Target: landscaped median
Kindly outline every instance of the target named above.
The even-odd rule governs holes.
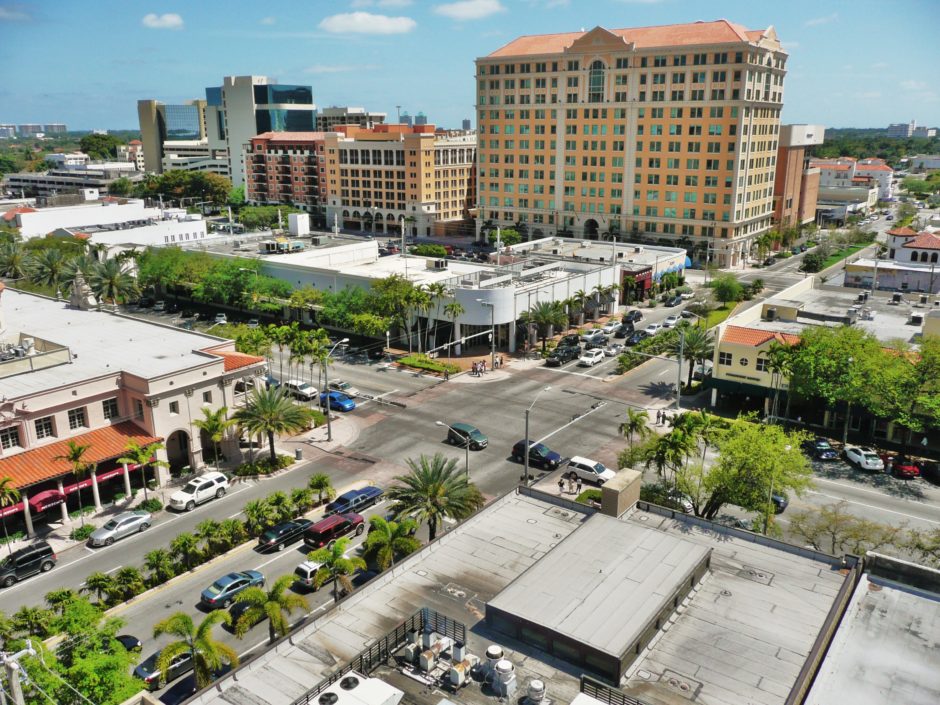
[[[457,365],[434,359],[423,353],[414,353],[397,359],[396,363],[401,366],[420,370],[442,376],[446,373],[453,375],[461,372],[461,368]]]

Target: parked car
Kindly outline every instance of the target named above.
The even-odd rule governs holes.
[[[606,334],[600,329],[593,329],[585,332],[581,336],[581,342],[588,344],[592,343],[601,342],[606,343]]]
[[[605,335],[611,335],[620,327],[621,323],[615,320],[611,320],[604,324],[601,328]]]
[[[272,550],[281,551],[288,545],[301,539],[304,532],[313,522],[304,518],[280,523],[264,531],[259,537],[258,548],[263,551]]]
[[[584,351],[578,361],[578,365],[581,366],[591,367],[598,363],[603,361],[605,357],[604,351],[600,349],[590,349]]]
[[[679,294],[680,298],[684,301],[692,300],[694,297],[694,292],[692,291],[686,291]]]
[[[545,362],[546,366],[556,367],[576,359],[581,356],[581,347],[563,346],[565,347],[558,347],[550,353]]]
[[[309,383],[294,379],[291,379],[286,381],[281,385],[286,393],[298,399],[305,401],[316,401],[318,394],[318,390]]]
[[[702,363],[696,364],[693,370],[693,380],[702,380],[712,375],[713,371],[713,362],[709,360],[706,360]]]
[[[326,505],[325,510],[325,516],[361,511],[377,503],[384,496],[384,491],[380,488],[376,486],[367,486],[360,489],[347,491]]]
[[[142,643],[140,639],[131,635],[123,634],[125,635],[118,635],[114,638],[130,653],[139,652],[142,648]]]
[[[116,540],[144,531],[151,526],[151,513],[140,510],[121,513],[113,517],[101,527],[94,530],[89,536],[88,543],[91,546],[111,545]]]
[[[770,266],[774,264],[776,260],[775,257],[771,256],[764,259],[763,264],[765,266]]]
[[[196,317],[196,312],[191,309],[183,309],[181,312],[181,318],[187,319]]]
[[[674,328],[678,324],[681,319],[679,315],[674,314],[669,316],[664,320],[663,325],[664,328]]]
[[[154,312],[164,312],[166,309],[166,302],[163,300],[159,300],[155,302],[153,308]]]
[[[633,332],[625,341],[626,346],[633,346],[637,344],[646,338],[651,337],[649,333],[645,330],[641,330]]]
[[[567,334],[561,338],[559,342],[557,347],[579,347],[581,343],[581,337],[577,333],[573,334]]]
[[[650,336],[656,335],[658,333],[663,329],[662,325],[658,323],[649,323],[645,329],[645,332]]]
[[[689,496],[674,488],[667,493],[668,499],[680,508],[683,513],[690,514],[694,511],[693,504]]]
[[[602,349],[606,347],[607,343],[607,339],[606,335],[599,335],[594,337],[589,341],[585,343],[584,350],[589,350]]]
[[[885,216],[885,217],[887,221],[892,221],[894,220],[894,216],[891,214],[889,214]]]
[[[354,387],[347,381],[340,379],[336,379],[329,382],[329,389],[340,392],[349,397],[354,397],[361,394],[360,390]]]
[[[470,450],[481,450],[487,447],[489,438],[478,429],[470,424],[460,422],[456,422],[449,425],[447,436],[447,442],[462,448],[469,446]]]
[[[252,329],[257,328],[261,325],[260,324],[259,319],[255,318],[250,318],[247,322],[247,327]]]
[[[47,572],[53,568],[57,561],[57,556],[50,545],[45,541],[39,541],[19,549],[0,559],[0,585],[8,587],[34,574],[41,572]]]
[[[696,314],[689,310],[684,309],[679,314],[682,319],[691,319],[696,317]]]
[[[621,354],[623,350],[623,345],[619,343],[612,343],[608,344],[604,351],[605,356],[610,357],[615,357]]]
[[[674,307],[679,305],[683,302],[681,296],[676,295],[671,297],[669,297],[665,302],[666,307]]]
[[[940,462],[931,461],[921,462],[921,475],[924,479],[933,484],[940,484]]]
[[[783,495],[775,493],[771,495],[771,500],[774,507],[774,514],[780,514],[784,512],[788,505],[788,498]]]
[[[214,324],[227,324],[227,315],[224,313],[217,313],[214,317]]]
[[[903,455],[891,456],[884,454],[880,457],[886,468],[890,466],[890,471],[893,476],[904,479],[912,479],[920,476],[921,472],[920,467],[911,459]]]
[[[553,451],[543,444],[530,441],[529,450],[529,464],[552,470],[556,469],[560,465],[562,458],[557,452]],[[525,440],[520,440],[512,447],[512,458],[518,462],[523,462],[524,458]]]
[[[154,306],[155,302],[154,298],[150,297],[141,297],[136,303],[137,308],[149,308]]]
[[[636,309],[633,309],[625,314],[623,317],[624,322],[636,323],[642,320],[643,316],[642,312]]]
[[[317,562],[308,560],[298,565],[294,572],[295,578],[295,584],[298,584],[309,591],[315,591],[318,589],[315,583],[315,576],[323,564]]]
[[[191,511],[197,505],[215,498],[220,498],[224,496],[229,486],[228,478],[224,474],[217,472],[209,472],[192,479],[181,489],[173,493],[169,499],[168,506],[176,510]]]
[[[354,513],[347,514],[335,514],[325,518],[308,527],[304,534],[304,543],[308,548],[315,549],[332,545],[336,540],[349,534],[361,535],[365,529],[364,520],[361,515]]]
[[[876,471],[883,471],[884,467],[884,463],[877,453],[870,448],[864,447],[849,446],[844,449],[846,459],[850,464],[854,464],[861,469]]]
[[[263,586],[265,582],[264,575],[256,570],[243,571],[230,573],[218,579],[207,588],[202,591],[200,598],[200,603],[209,609],[226,608],[239,593],[252,586]]]
[[[564,472],[566,476],[576,480],[579,479],[601,485],[616,476],[615,471],[609,469],[599,462],[580,456],[573,456],[569,461]]]
[[[635,329],[633,323],[628,322],[624,322],[615,330],[614,335],[615,338],[625,338],[629,336]]]
[[[828,440],[822,437],[818,437],[807,443],[807,448],[808,452],[814,459],[826,461],[830,461],[838,459],[838,453],[831,445]]]
[[[150,655],[135,668],[134,675],[145,683],[148,690],[153,691],[158,690],[164,683],[168,683],[194,670],[190,651],[184,652],[171,659],[165,679],[157,668],[156,664],[160,651]]]
[[[355,402],[343,393],[335,391],[321,393],[320,398],[320,406],[323,407],[329,405],[329,408],[336,411],[347,412],[354,410],[356,406]]]

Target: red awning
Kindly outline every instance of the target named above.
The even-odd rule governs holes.
[[[92,481],[90,476],[89,476],[76,483],[64,487],[63,489],[66,494],[70,494],[78,489],[76,488],[85,489],[90,487]],[[102,472],[96,473],[96,478],[98,483],[112,478],[123,473],[123,467],[118,467],[118,468]]]
[[[14,504],[1,508],[0,509],[0,517],[6,517],[19,512],[23,511],[23,502],[18,502]]]
[[[55,489],[49,489],[38,493],[32,497],[28,498],[31,510],[37,512],[42,512],[47,510],[48,508],[60,505],[65,502],[65,495]]]

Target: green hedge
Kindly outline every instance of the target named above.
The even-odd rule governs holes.
[[[151,497],[141,502],[138,506],[139,509],[153,513],[161,511],[163,506],[160,500]]]
[[[590,505],[593,502],[601,502],[602,493],[600,489],[587,489],[582,492],[576,497],[575,501],[581,503]]]
[[[266,475],[288,467],[295,461],[293,457],[286,455],[278,455],[275,461],[272,462],[271,458],[267,456],[255,460],[241,465],[233,471],[233,475],[238,476],[243,476]]]
[[[70,540],[81,541],[87,540],[91,534],[98,528],[92,524],[86,524],[72,530],[69,536]]]
[[[445,363],[431,358],[427,355],[423,353],[415,353],[417,354],[408,355],[398,359],[399,364],[406,366],[442,374],[446,371],[452,374],[460,373],[460,368],[456,365],[449,363]]]

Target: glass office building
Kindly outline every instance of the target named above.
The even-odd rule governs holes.
[[[198,140],[202,138],[199,108],[195,105],[164,105],[163,110],[165,125],[165,139],[174,141],[183,140]]]
[[[309,110],[263,109],[255,110],[257,134],[270,131],[281,132],[307,132],[314,131],[316,115],[315,111]]]
[[[286,104],[311,105],[313,101],[311,86],[293,85],[268,84],[254,86],[254,100],[257,105]]]

